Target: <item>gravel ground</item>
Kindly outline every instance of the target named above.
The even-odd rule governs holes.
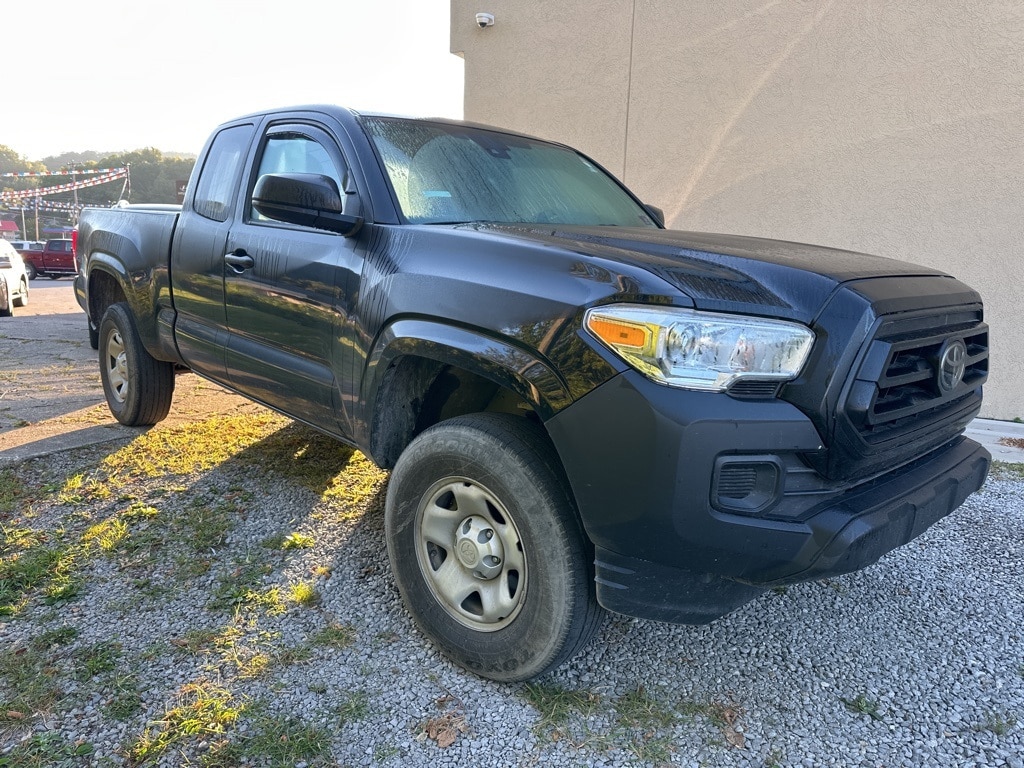
[[[1016,470],[1002,472],[955,514],[912,543],[859,574],[777,590],[707,627],[680,627],[610,616],[595,642],[577,659],[533,685],[505,685],[479,679],[451,665],[429,646],[403,611],[390,577],[380,516],[386,477],[360,456],[269,414],[250,446],[210,467],[161,464],[157,442],[138,446],[151,464],[125,468],[124,459],[142,439],[158,442],[186,454],[189,446],[201,444],[197,429],[228,432],[219,422],[176,425],[106,445],[61,452],[0,471],[0,523],[7,554],[20,546],[26,552],[63,552],[47,576],[19,587],[8,582],[5,602],[13,607],[0,617],[0,765],[536,766],[1024,766],[1024,481]]]

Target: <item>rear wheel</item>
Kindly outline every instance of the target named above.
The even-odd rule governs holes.
[[[20,279],[20,291],[18,296],[13,299],[14,306],[21,307],[27,306],[29,302],[29,289],[27,276]]]
[[[37,275],[37,270],[35,266],[29,262],[26,262],[25,265],[27,275],[29,280],[35,279]]]
[[[5,280],[0,279],[0,317],[7,317],[13,315],[13,310],[8,288]]]
[[[130,426],[142,426],[155,424],[165,418],[170,409],[174,386],[174,369],[171,363],[157,360],[150,355],[142,344],[130,312],[125,303],[118,303],[110,306],[103,315],[98,332],[100,369],[102,383],[109,408],[119,423]]]
[[[582,650],[599,627],[604,614],[594,597],[591,546],[586,538],[555,452],[541,428],[522,418],[496,414],[477,414],[444,421],[419,435],[401,455],[389,482],[385,518],[390,561],[406,607],[423,632],[451,659],[483,677],[504,681],[527,680],[550,670]]]

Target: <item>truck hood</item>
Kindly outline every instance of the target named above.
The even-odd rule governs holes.
[[[740,236],[642,228],[579,227],[530,225],[476,224],[458,228],[472,228],[482,235],[528,241],[542,247],[566,250],[603,268],[619,272],[627,286],[637,267],[661,279],[701,309],[736,312],[751,308],[761,315],[767,310],[780,317],[809,322],[839,285],[852,281],[881,277],[944,276],[942,272],[918,265],[867,254],[806,244]],[[647,292],[640,285],[637,292]]]

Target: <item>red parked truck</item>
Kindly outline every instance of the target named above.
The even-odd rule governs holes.
[[[74,241],[70,239],[52,239],[47,241],[42,251],[30,251],[23,254],[29,279],[34,279],[38,276],[47,276],[55,280],[63,276],[74,276],[78,270]]]

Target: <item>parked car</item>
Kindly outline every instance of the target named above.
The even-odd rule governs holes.
[[[25,258],[29,279],[34,279],[38,276],[46,276],[55,280],[63,276],[74,276],[78,270],[73,239],[60,239],[47,240],[44,247],[41,251],[30,250],[26,253]]]
[[[8,241],[0,240],[0,316],[9,316],[13,314],[13,308],[27,306],[29,298],[29,279],[26,271],[26,267],[21,255]]]

